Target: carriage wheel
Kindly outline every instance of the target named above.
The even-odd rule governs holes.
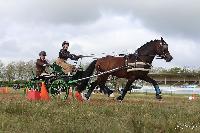
[[[59,95],[62,93],[60,92],[65,92],[65,97],[63,98],[67,99],[69,91],[68,90],[68,86],[67,86],[65,81],[61,79],[57,79],[59,80],[52,81],[54,82],[51,84],[49,89],[51,90],[49,90],[51,94],[52,95],[56,96],[54,95]]]

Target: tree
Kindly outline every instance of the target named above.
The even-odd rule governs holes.
[[[4,80],[5,76],[4,74],[5,70],[5,67],[1,60],[0,61],[0,80]]]
[[[33,78],[33,77],[35,74],[35,68],[36,70],[35,65],[35,61],[31,60],[25,63],[25,80],[29,80],[29,79]]]
[[[174,74],[183,73],[185,71],[181,68],[179,67],[175,67],[168,70],[170,71],[167,72]]]
[[[24,80],[25,78],[25,73],[26,71],[25,66],[25,62],[23,61],[18,61],[20,62],[16,62],[15,65],[15,70],[16,80]]]
[[[5,69],[5,75],[7,80],[9,81],[13,81],[15,78],[15,66],[14,62],[12,62],[8,64]]]

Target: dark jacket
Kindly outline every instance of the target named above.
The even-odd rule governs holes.
[[[79,58],[80,57],[73,54],[69,54],[71,53],[65,49],[61,49],[59,53],[59,58],[62,59],[67,60],[69,58],[72,60],[78,60]]]
[[[46,67],[47,66],[49,65],[47,61],[45,60],[37,59],[36,64],[36,76],[39,76],[43,73],[47,73],[45,70]],[[45,63],[46,65],[46,66],[44,66]]]

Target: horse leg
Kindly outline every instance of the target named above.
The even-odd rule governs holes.
[[[154,86],[156,94],[156,99],[162,99],[161,92],[160,88],[159,90],[159,85],[158,84],[155,80],[148,76],[144,76],[146,77],[142,77],[141,79],[152,84]]]
[[[86,95],[85,96],[87,100],[88,100],[91,95],[91,94],[97,85],[99,85],[101,89],[102,87],[105,92],[104,88],[105,90],[104,86],[105,88],[105,84],[109,75],[104,75],[99,77],[98,77],[96,81],[91,83],[91,86],[88,91]]]
[[[108,97],[114,97],[113,91],[111,90],[105,85],[106,81],[104,82],[103,82],[99,84],[100,88],[104,93],[104,94],[108,94]]]
[[[128,90],[129,92],[130,88],[130,87],[135,80],[135,76],[134,78],[128,80],[128,81],[124,89],[123,90],[121,95],[117,97],[117,100],[122,101],[124,98]]]
[[[95,88],[98,84],[98,81],[97,80],[93,82],[92,81],[91,86],[85,95],[85,98],[88,100],[90,98],[91,94]]]
[[[99,86],[102,91],[103,89],[104,94],[108,94],[108,97],[114,97],[113,91],[111,90],[105,85],[107,80],[109,76],[110,75],[104,75],[98,78],[100,79],[99,82]]]

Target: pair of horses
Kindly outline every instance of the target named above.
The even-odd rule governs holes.
[[[162,99],[161,92],[158,84],[155,80],[148,76],[149,70],[151,69],[152,63],[156,56],[158,56],[157,58],[166,60],[166,62],[170,62],[173,58],[170,53],[168,49],[168,45],[164,40],[161,36],[161,40],[152,40],[148,42],[136,50],[137,51],[133,54],[126,55],[125,57],[117,57],[109,56],[103,57],[93,61],[86,69],[82,76],[84,77],[88,77],[92,75],[95,69],[97,73],[106,73],[97,77],[97,80],[91,83],[91,86],[85,96],[88,100],[90,97],[92,92],[97,85],[101,88],[107,88],[108,95],[112,94],[113,92],[108,89],[105,85],[105,84],[107,80],[110,75],[115,76],[119,78],[125,78],[128,80],[124,89],[120,96],[117,97],[117,101],[118,100],[122,101],[133,82],[138,79],[143,80],[150,83],[154,86],[156,94],[156,99]],[[77,91],[81,93],[82,91],[86,89],[86,85],[87,86],[90,79],[86,79],[81,82],[77,87]],[[112,71],[108,73],[107,72],[107,71]]]

